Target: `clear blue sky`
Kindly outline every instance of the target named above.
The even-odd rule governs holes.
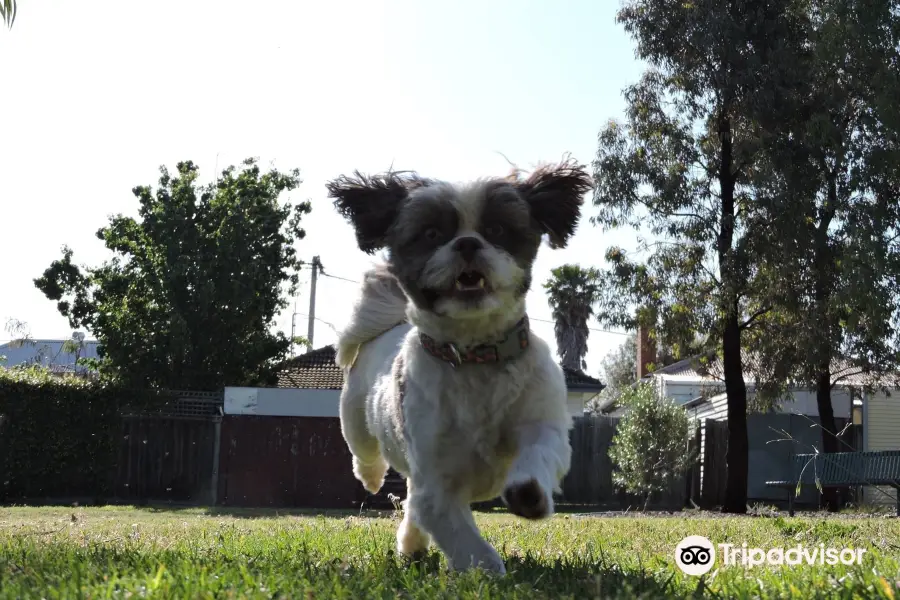
[[[436,3],[408,0],[311,2],[198,0],[143,2],[21,1],[13,30],[0,32],[0,54],[3,58],[0,149],[0,318],[25,320],[36,338],[68,337],[68,323],[31,283],[68,243],[80,264],[96,265],[110,256],[94,235],[112,213],[135,214],[136,201],[129,190],[137,184],[156,184],[159,165],[190,159],[201,165],[201,178],[212,179],[215,171],[251,155],[280,168],[300,167],[304,183],[291,197],[312,200],[313,212],[305,222],[308,235],[298,248],[304,257],[320,255],[328,273],[357,280],[371,260],[356,249],[351,228],[338,217],[325,197],[324,182],[350,170],[414,169],[430,177],[454,180],[507,173],[509,166],[501,153],[523,168],[570,153],[585,163],[593,159],[598,131],[608,119],[622,116],[622,88],[638,79],[642,65],[634,58],[633,45],[615,19],[618,1],[465,1]],[[528,298],[531,316],[549,320],[550,312],[540,286],[554,266],[567,262],[601,266],[604,250],[611,244],[635,247],[634,232],[604,233],[586,220],[594,210],[587,206],[583,222],[568,250],[543,248],[535,267],[535,289]],[[318,316],[340,329],[347,317],[355,290],[352,284],[326,277],[319,285]],[[621,336],[591,332],[588,371],[596,374],[603,356],[623,341]],[[316,324],[316,347],[333,342],[336,334],[325,324]],[[552,342],[552,325],[537,322],[535,332]],[[297,299],[299,313],[307,313],[308,284]],[[280,328],[289,333],[292,309],[279,319]],[[297,316],[300,333],[306,333],[305,317]]]

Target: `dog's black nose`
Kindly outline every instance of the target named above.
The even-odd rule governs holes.
[[[464,259],[468,262],[471,262],[474,258],[477,251],[483,248],[483,244],[478,238],[472,237],[461,237],[454,244],[453,249],[461,254]]]

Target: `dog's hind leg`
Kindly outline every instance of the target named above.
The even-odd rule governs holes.
[[[366,490],[373,494],[377,493],[383,485],[385,476],[389,467],[381,452],[379,443],[376,437],[370,433],[367,425],[366,408],[366,393],[358,390],[349,380],[342,392],[340,400],[340,413],[342,434],[353,456],[352,462],[354,476],[362,483]]]
[[[430,535],[416,524],[411,515],[408,499],[413,492],[413,483],[411,479],[407,477],[407,500],[404,501],[404,512],[403,519],[397,533],[397,550],[402,554],[414,558],[418,558],[425,554],[430,544],[431,540]]]

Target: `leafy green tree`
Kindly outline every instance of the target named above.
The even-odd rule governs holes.
[[[812,2],[806,35],[810,43],[790,94],[783,99],[785,119],[773,134],[774,143],[766,146],[767,165],[760,165],[761,194],[771,205],[772,213],[792,221],[790,252],[768,284],[778,297],[778,310],[766,315],[748,342],[754,352],[772,363],[786,382],[815,389],[823,436],[822,448],[825,453],[840,451],[830,391],[850,376],[865,375],[874,386],[897,368],[897,331],[892,323],[897,315],[898,223],[900,219],[900,117],[895,106],[900,94],[900,15],[890,3],[832,0]],[[835,489],[825,489],[824,500],[829,509],[838,508]]]
[[[0,0],[0,18],[10,29],[15,21],[17,10],[17,5],[16,0]]]
[[[649,503],[652,494],[669,489],[691,464],[695,457],[688,453],[689,422],[686,411],[669,400],[660,398],[654,384],[644,382],[623,392],[620,401],[628,410],[619,422],[610,450],[610,459],[616,467],[612,480],[628,492],[644,497],[644,510]]]
[[[635,260],[616,247],[606,253],[611,266],[604,276],[606,297],[597,308],[601,322],[627,327],[641,324],[655,328],[657,337],[678,350],[696,343],[698,332],[708,332],[707,344],[721,353],[729,415],[728,472],[724,512],[746,512],[748,463],[747,394],[741,350],[741,333],[770,308],[756,274],[760,254],[783,238],[779,221],[759,209],[749,184],[768,123],[777,120],[778,101],[790,84],[795,55],[802,46],[797,24],[803,20],[794,4],[736,0],[629,0],[617,16],[637,42],[637,55],[650,65],[639,83],[626,90],[627,114],[625,124],[611,123],[600,133],[594,203],[600,211],[592,220],[603,227],[646,226],[658,239],[645,261]]]
[[[73,263],[71,249],[64,248],[62,258],[53,262],[35,284],[49,299],[56,301],[60,313],[68,318],[71,326],[91,330],[102,346],[102,374],[134,387],[148,386],[187,389],[218,389],[225,385],[252,384],[271,380],[274,365],[285,357],[292,342],[283,334],[270,332],[278,312],[288,306],[284,294],[295,294],[300,264],[294,244],[306,235],[299,222],[311,210],[308,202],[280,205],[278,196],[300,185],[298,170],[283,173],[273,169],[263,174],[254,159],[247,159],[240,168],[227,167],[214,184],[198,184],[198,168],[191,162],[178,163],[175,177],[163,166],[157,190],[141,185],[132,190],[139,203],[139,218],[116,216],[96,234],[117,255],[97,268],[81,268]]]
[[[299,347],[299,352],[304,352],[312,350],[311,345],[308,339],[304,336],[294,336],[292,339],[292,352],[298,349],[293,347]]]
[[[548,302],[552,310],[557,348],[563,366],[574,370],[581,370],[587,367],[584,359],[588,350],[587,342],[589,334],[588,323],[594,313],[594,304],[599,294],[599,272],[592,268],[585,269],[577,265],[563,265],[552,270],[551,276],[543,286],[548,295]]]
[[[78,375],[78,366],[84,366],[81,361],[86,348],[83,332],[73,332],[72,337],[64,342],[61,347],[60,352],[64,354],[69,354],[74,355],[73,371],[75,375]],[[88,373],[85,369],[85,375]]]
[[[596,412],[601,405],[605,405],[611,401],[615,402],[624,391],[636,381],[636,371],[637,335],[629,334],[621,345],[604,357],[601,364],[603,381],[606,387],[602,391],[597,399],[592,401],[589,409]]]

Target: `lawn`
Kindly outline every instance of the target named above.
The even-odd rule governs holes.
[[[388,513],[308,515],[270,511],[209,513],[200,509],[172,510],[145,508],[0,508],[0,598],[398,598],[652,598],[675,597],[763,598],[900,598],[900,519],[851,515],[827,518],[731,517],[697,514],[607,517],[558,515],[545,522],[527,523],[506,514],[479,513],[477,518],[488,539],[500,550],[511,574],[501,579],[480,572],[450,575],[440,555],[433,552],[423,563],[411,564],[393,553],[397,517]],[[754,567],[719,565],[702,578],[685,575],[674,564],[674,547],[688,535],[702,535],[717,543],[747,544],[751,547],[865,547],[863,565]]]

